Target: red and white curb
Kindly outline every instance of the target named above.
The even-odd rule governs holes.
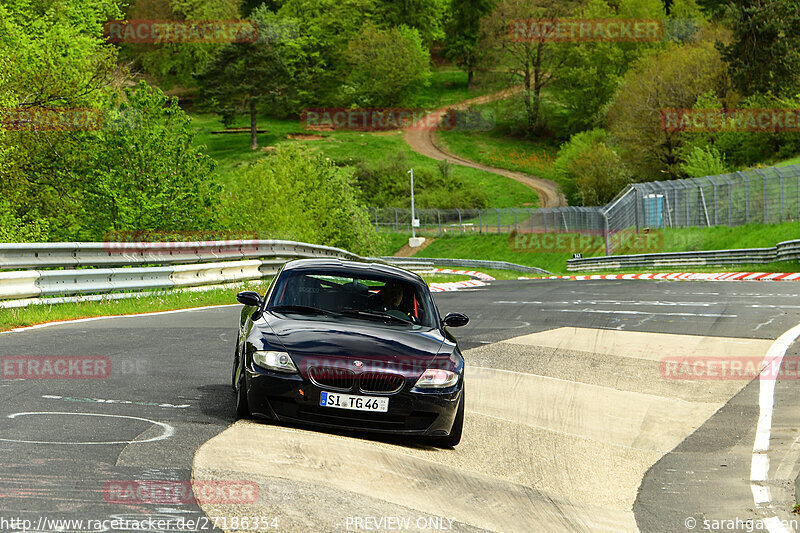
[[[620,280],[639,279],[662,280],[693,281],[800,281],[800,273],[773,273],[751,272],[727,272],[725,273],[660,273],[638,274],[616,274],[594,275],[561,276],[531,277],[522,277],[517,279],[551,279],[574,280]]]
[[[465,275],[484,281],[493,281],[496,279],[490,275],[472,270],[458,270],[450,269],[436,268],[432,271],[436,273],[447,274]]]
[[[440,283],[431,283],[429,286],[431,292],[436,292],[455,291],[460,289],[469,288],[482,287],[488,285],[484,281],[478,280],[467,280],[467,281]]]
[[[462,270],[435,268],[432,272],[443,274],[466,275],[477,279],[455,282],[433,283],[429,285],[431,292],[438,292],[455,291],[459,289],[481,287],[486,286],[488,281],[494,281],[495,278],[487,274],[471,270]]]

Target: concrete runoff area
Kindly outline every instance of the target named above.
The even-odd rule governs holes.
[[[262,497],[256,504],[231,506],[200,504],[207,516],[279,516],[282,531],[336,531],[393,530],[393,524],[410,525],[403,530],[512,531],[638,531],[632,508],[640,485],[649,468],[688,437],[750,382],[746,379],[704,380],[668,380],[660,372],[661,357],[764,357],[771,340],[686,335],[569,327],[561,327],[467,350],[467,408],[463,441],[454,449],[437,449],[409,440],[383,439],[241,420],[201,446],[194,457],[193,479],[252,479],[259,483]]]

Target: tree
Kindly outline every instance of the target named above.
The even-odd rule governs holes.
[[[290,19],[296,22],[295,32],[297,41],[303,52],[303,60],[299,62],[297,69],[302,72],[305,80],[300,86],[304,92],[299,95],[303,104],[313,107],[340,106],[341,88],[348,73],[348,66],[344,56],[347,52],[348,44],[372,17],[375,9],[375,0],[285,0],[278,13],[279,19]]]
[[[294,42],[293,21],[280,19],[263,7],[256,9],[252,17],[259,27],[259,36],[255,42],[230,44],[223,48],[214,60],[197,77],[200,87],[201,99],[216,111],[231,110],[248,113],[250,117],[251,139],[251,149],[257,149],[257,116],[259,111],[279,112],[291,106],[293,94],[297,83],[293,63],[301,52],[298,44]]]
[[[443,20],[446,9],[446,0],[376,0],[374,15],[375,22],[382,28],[389,28],[401,26],[407,26],[418,31],[426,47],[430,47],[434,42],[440,40],[444,37],[443,26]]]
[[[210,229],[216,218],[218,188],[211,175],[215,162],[194,145],[191,121],[178,105],[177,98],[167,97],[158,89],[141,82],[138,86],[126,89],[124,95],[114,95],[106,107],[116,111],[107,118],[108,126],[98,131],[89,133],[83,144],[89,155],[78,168],[81,176],[81,231],[84,238],[93,240],[102,238],[107,232],[125,230],[189,230]]]
[[[692,109],[700,96],[710,91],[720,94],[725,93],[725,67],[712,41],[707,40],[696,43],[682,45],[670,44],[661,52],[640,58],[626,74],[609,110],[608,119],[608,129],[624,150],[623,157],[642,180],[679,177],[681,173],[679,166],[681,162],[680,151],[682,140],[681,132],[667,131],[661,126],[661,111],[669,108]]]
[[[314,155],[295,145],[280,145],[274,155],[259,160],[244,171],[243,179],[231,185],[227,193],[226,218],[231,221],[232,230],[252,231],[255,227],[267,238],[289,239],[341,247],[363,255],[377,253],[379,236],[371,224],[366,207],[358,199],[358,192],[353,184],[352,169],[338,167],[319,155]]]
[[[120,44],[120,55],[122,60],[131,60],[158,81],[159,85],[166,90],[176,85],[191,86],[195,84],[193,74],[203,69],[205,65],[215,57],[224,44],[213,42],[161,42],[144,44],[124,43]],[[190,21],[217,20],[222,21],[240,19],[239,8],[240,0],[205,0],[201,2],[186,0],[137,0],[130,5],[126,14],[127,19]]]
[[[414,96],[427,82],[430,75],[430,58],[416,30],[403,26],[386,30],[379,29],[368,22],[363,29],[349,42],[345,58],[347,66],[346,91],[344,97],[346,103],[367,107],[384,107],[410,104]]]
[[[561,109],[555,130],[560,137],[567,137],[572,134],[603,123],[602,110],[613,97],[631,63],[637,58],[655,48],[660,47],[662,43],[601,41],[597,42],[577,42],[567,46],[558,48],[556,52],[562,65],[551,87],[552,93]],[[590,0],[590,2],[578,10],[574,16],[584,19],[640,18],[647,19],[663,19],[664,13],[660,4],[649,5],[641,0],[623,0],[613,8],[606,0]]]
[[[575,3],[568,1],[546,0],[500,0],[491,14],[484,19],[481,46],[486,52],[483,62],[483,70],[498,70],[508,76],[513,84],[522,84],[522,98],[526,113],[526,131],[530,136],[540,128],[541,91],[554,80],[564,61],[555,51],[565,44],[552,42],[546,34],[521,38],[509,31],[509,21],[538,19],[553,19],[565,16],[572,11]]]
[[[716,43],[729,67],[734,84],[745,96],[769,92],[775,95],[794,95],[800,87],[800,4],[795,0],[731,0],[728,9],[728,17],[732,20],[733,38],[730,44]]]
[[[481,26],[481,19],[492,10],[495,0],[451,0],[450,4],[449,19],[445,29],[446,38],[443,52],[445,56],[466,71],[468,78],[467,86],[472,86],[475,70],[479,63],[481,51],[480,44],[481,36],[480,32]]]

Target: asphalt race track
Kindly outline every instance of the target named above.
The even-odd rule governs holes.
[[[80,356],[109,363],[108,372],[89,379],[18,379],[5,368],[0,385],[0,532],[34,531],[132,531],[107,526],[87,528],[94,521],[154,519],[135,531],[655,531],[778,531],[779,520],[791,520],[800,458],[800,421],[797,361],[800,350],[791,342],[783,362],[785,373],[770,383],[757,379],[688,379],[665,374],[663,357],[738,358],[760,362],[778,337],[800,323],[800,284],[784,282],[528,281],[496,281],[484,289],[434,294],[442,314],[459,310],[472,318],[469,326],[454,330],[467,359],[467,409],[463,442],[454,449],[436,449],[415,441],[235,420],[230,375],[238,306],[73,322],[0,334],[0,356],[14,360],[36,356]],[[162,486],[185,487],[190,480],[218,490],[209,498],[145,498],[130,487]],[[766,420],[768,445],[754,454],[754,443]],[[84,524],[58,525],[48,520],[84,520]]]

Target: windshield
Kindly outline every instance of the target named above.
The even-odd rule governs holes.
[[[421,286],[398,278],[378,275],[356,274],[338,271],[299,270],[285,273],[278,281],[267,308],[274,311],[326,317],[343,318],[375,322],[395,326],[434,327],[432,307]]]

